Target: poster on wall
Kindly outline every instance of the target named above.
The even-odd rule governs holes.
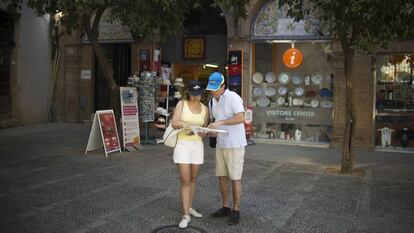
[[[137,99],[138,99],[137,89],[134,87],[120,87],[121,110],[122,116],[123,145],[124,149],[130,151],[134,151],[138,148],[141,148],[140,135],[139,121],[138,108],[138,103]]]
[[[242,66],[243,68],[242,61],[242,51],[240,50],[231,50],[233,51],[229,51],[228,60],[228,85],[229,89],[237,93],[241,96],[243,94],[241,93],[242,87]]]
[[[117,151],[121,152],[121,148],[117,130],[115,118],[113,110],[99,110],[101,111],[96,111],[93,122],[85,154],[89,151],[97,149],[104,147],[106,157],[108,157],[108,154]]]
[[[148,71],[150,71],[150,67],[151,63],[150,64],[151,58],[151,51],[148,47],[148,49],[139,49],[138,55],[139,57],[139,72]]]
[[[160,61],[161,49],[159,48],[155,48],[153,51],[153,59],[151,71],[152,69],[152,71],[157,73],[158,74],[160,70]]]

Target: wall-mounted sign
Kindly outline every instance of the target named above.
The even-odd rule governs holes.
[[[307,109],[298,107],[291,107],[287,108],[285,107],[283,108],[255,108],[253,114],[255,124],[262,123],[277,123],[300,124],[304,124],[327,125],[332,125],[332,110],[329,108],[320,108],[316,109],[312,108]]]
[[[228,88],[233,91],[237,92],[241,97],[242,93],[241,94],[242,87],[242,63],[243,65],[242,58],[242,50],[230,50],[228,54]]]
[[[148,49],[144,48],[146,49],[139,49],[138,55],[139,65],[139,72],[148,71],[150,71],[151,51],[152,50]]]
[[[205,57],[205,38],[203,37],[191,37],[187,38],[183,38],[183,58],[188,60],[195,59],[204,59]]]
[[[296,68],[300,66],[303,62],[303,56],[299,49],[293,48],[289,48],[291,49],[286,50],[283,55],[283,63],[289,68]]]

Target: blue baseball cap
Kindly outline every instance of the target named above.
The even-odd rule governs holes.
[[[206,88],[206,90],[211,91],[217,91],[224,82],[224,77],[221,73],[217,72],[213,72],[209,77],[208,84]]]

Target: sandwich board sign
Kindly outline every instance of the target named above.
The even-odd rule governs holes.
[[[140,141],[140,133],[138,113],[138,109],[137,98],[138,98],[137,89],[134,87],[120,87],[121,110],[122,116],[122,124],[123,140],[123,144],[124,150],[132,151],[136,151],[136,148],[142,148]]]
[[[113,110],[99,110],[101,111],[96,111],[93,122],[85,154],[89,151],[97,149],[104,147],[106,158],[109,153],[118,151],[121,152],[121,148],[117,130],[115,118]]]

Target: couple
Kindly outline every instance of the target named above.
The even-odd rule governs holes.
[[[226,89],[225,80],[221,73],[215,72],[210,75],[206,90],[210,91],[212,98],[210,104],[210,111],[200,102],[201,96],[204,91],[199,82],[195,80],[191,81],[188,87],[188,96],[187,100],[181,101],[177,104],[172,120],[172,124],[173,128],[185,128],[178,135],[178,139],[173,158],[178,168],[180,179],[180,189],[183,218],[179,224],[179,228],[187,228],[191,220],[190,215],[194,217],[201,217],[203,216],[192,207],[192,202],[195,190],[195,185],[199,167],[204,161],[204,149],[201,137],[206,136],[216,136],[211,133],[199,133],[197,136],[192,133],[191,129],[187,129],[186,125],[195,125],[217,129],[227,130],[228,134],[217,134],[216,162],[215,175],[219,178],[220,190],[222,197],[222,207],[216,212],[210,215],[215,218],[230,216],[228,223],[230,225],[238,224],[240,220],[240,212],[241,180],[246,142],[244,124],[244,109],[243,102],[240,96],[234,92]],[[231,209],[228,200],[228,177],[231,181],[233,201],[233,209]],[[211,116],[215,121],[209,123],[209,111]]]

